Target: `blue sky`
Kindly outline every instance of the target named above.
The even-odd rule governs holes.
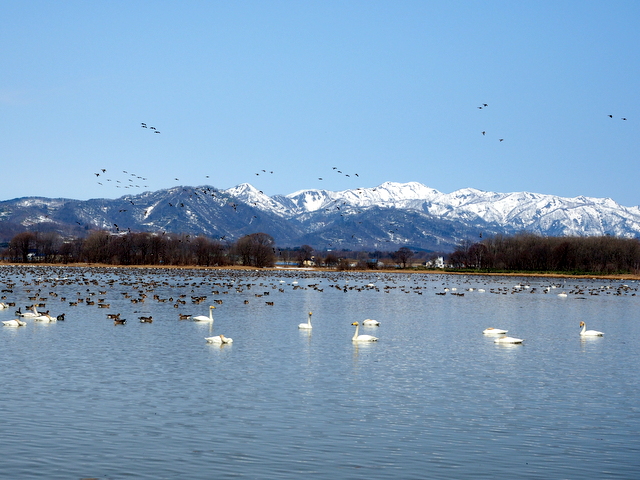
[[[460,1],[151,1],[1,1],[0,32],[0,131],[2,167],[1,200],[27,196],[78,198],[116,197],[180,185],[210,185],[225,189],[247,181],[270,196],[311,188],[334,190],[375,186],[385,181],[417,181],[446,193],[468,187],[497,192],[527,191],[565,196],[610,197],[625,206],[640,205],[640,28],[640,2],[632,1]]]

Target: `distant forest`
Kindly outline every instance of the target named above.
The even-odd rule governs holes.
[[[183,234],[126,233],[114,234],[104,231],[95,231],[83,238],[65,239],[57,233],[22,232],[14,236],[1,253],[2,261],[21,263],[55,263],[59,264],[90,263],[118,265],[217,266],[240,265],[258,267],[271,267],[278,263],[283,264],[310,265],[344,270],[349,268],[370,269],[397,268],[413,268],[427,265],[438,257],[444,257],[445,269],[481,272],[538,272],[584,274],[640,274],[640,240],[607,236],[597,237],[545,237],[527,233],[510,236],[497,236],[474,243],[464,241],[453,253],[415,251],[406,246],[393,251],[316,250],[308,245],[283,249],[277,247],[273,238],[265,233],[249,234],[233,242]]]
[[[468,242],[449,255],[448,262],[451,267],[490,272],[510,271],[521,272],[543,272],[608,274],[621,273],[640,274],[640,243],[638,239],[621,238],[608,236],[592,237],[545,237],[532,234],[519,234],[512,236],[496,236],[477,243]]]
[[[13,237],[1,254],[2,261],[21,263],[54,263],[58,264],[93,263],[116,265],[216,266],[240,265],[258,267],[270,267],[277,263],[318,266],[338,269],[361,268],[409,267],[416,262],[423,262],[435,255],[422,252],[415,252],[405,246],[394,252],[355,252],[347,250],[319,251],[308,245],[284,249],[278,248],[270,235],[263,233],[249,234],[233,242],[183,234],[126,233],[114,234],[104,231],[93,231],[86,237],[69,240],[54,232],[22,232]]]

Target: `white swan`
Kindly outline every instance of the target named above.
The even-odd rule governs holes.
[[[31,308],[32,310],[30,311],[20,312],[20,308],[16,313],[20,316],[26,318],[34,318],[39,316],[40,315],[37,311],[35,303]]]
[[[567,296],[566,292],[563,291],[562,293],[556,295],[559,297],[562,298],[566,298]]]
[[[496,335],[505,334],[509,331],[497,328],[490,327],[485,329],[482,333],[486,335]]]
[[[359,331],[359,322],[353,322],[352,325],[356,325],[356,329],[353,338],[352,336],[352,341],[357,342],[371,342],[378,341],[378,338],[371,335],[358,335]]]
[[[522,339],[511,337],[506,336],[504,337],[495,338],[494,343],[515,344],[522,344],[524,340]]]
[[[0,309],[4,309],[8,308],[8,305],[2,302],[0,302]]]
[[[586,325],[584,321],[580,321],[580,327],[583,327],[581,332],[580,333],[581,336],[603,336],[604,334],[605,333],[593,330],[586,330]]]
[[[308,315],[308,322],[299,324],[298,327],[300,329],[312,329],[311,320],[312,312],[309,312]]]
[[[16,327],[25,326],[26,324],[27,323],[18,319],[12,319],[14,320],[3,321],[3,326],[12,327]]]
[[[56,322],[57,318],[52,316],[48,313],[44,313],[44,314],[39,313],[34,319],[35,321],[52,322]]]
[[[199,315],[191,318],[195,321],[208,322],[213,322],[214,320],[212,314],[212,310],[215,309],[215,306],[209,306],[209,316]]]
[[[221,335],[210,337],[204,337],[207,342],[207,343],[218,344],[228,344],[233,343],[233,339],[226,337],[225,336],[221,334]]]
[[[380,322],[376,320],[372,319],[365,319],[362,323],[363,326],[380,326]]]

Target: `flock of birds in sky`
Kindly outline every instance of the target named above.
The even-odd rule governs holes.
[[[122,180],[115,180],[115,183],[117,183],[116,188],[148,188],[148,185],[140,185],[139,179],[145,182],[147,178],[134,174],[130,174],[132,178],[127,178]],[[334,166],[331,171],[336,174],[342,175],[346,177],[359,177],[359,173],[345,173],[344,169]],[[140,127],[156,134],[162,133],[154,126],[149,126],[146,122],[141,122]],[[259,171],[254,173],[257,176],[269,174],[274,174],[274,170],[264,168]],[[477,109],[482,110],[489,108],[489,103],[483,103],[476,107]],[[102,171],[94,174],[99,177],[107,172],[104,168],[100,170]],[[487,136],[487,130],[482,130],[481,132],[482,136]],[[320,182],[325,179],[325,177],[317,177]],[[501,137],[497,140],[502,143],[505,139]],[[621,117],[621,120],[628,121],[627,117]],[[608,117],[612,119],[615,117],[609,113]],[[114,180],[114,179],[109,178],[105,181],[110,182]],[[102,181],[98,181],[98,184],[103,185]],[[209,179],[209,174],[204,177]],[[175,177],[176,182],[180,180]],[[126,174],[128,172],[122,172]]]
[[[112,175],[113,178],[107,178],[107,168],[102,168],[94,174],[98,180],[98,184],[103,186],[109,182],[117,188],[130,189],[150,188],[147,182],[148,178],[134,173],[130,173],[124,170],[121,172],[126,176],[118,178]],[[200,189],[193,189],[189,196],[208,195],[214,197],[218,194],[217,190],[209,187],[205,187]],[[331,170],[332,173],[348,177],[360,177],[359,173],[346,173],[339,167],[333,166]],[[141,122],[141,127],[156,134],[160,134],[160,131],[154,126],[149,126],[146,122]],[[266,169],[255,172],[255,176],[266,175],[274,175],[274,170]],[[185,208],[184,202],[173,203],[169,201],[168,205],[172,207]],[[336,205],[325,209],[326,211],[335,210],[340,210],[341,206],[336,199]],[[483,110],[489,108],[489,103],[481,103],[476,109]],[[229,206],[237,213],[238,204],[234,202],[229,202]],[[481,134],[487,136],[487,131],[482,129]],[[362,188],[357,188],[354,193],[357,195]],[[119,209],[119,213],[125,213],[127,209]],[[118,225],[114,224],[116,231],[120,231]],[[615,117],[611,114],[607,115],[611,120]],[[621,117],[621,121],[627,121],[627,117]],[[505,138],[498,138],[498,142],[503,142]],[[317,177],[321,182],[325,177]],[[204,178],[209,179],[210,175],[205,175]],[[181,181],[176,176],[174,181]],[[255,214],[252,218],[258,218]],[[394,230],[388,230],[393,233]],[[128,201],[133,204],[133,201]],[[340,215],[344,216],[342,212]]]

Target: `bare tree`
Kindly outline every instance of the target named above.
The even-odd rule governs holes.
[[[401,247],[398,251],[394,252],[392,256],[396,262],[402,265],[402,268],[406,268],[407,264],[414,255],[413,251],[407,247]]]
[[[273,266],[275,262],[275,241],[271,236],[265,233],[254,233],[240,238],[236,243],[236,250],[243,264],[258,267],[262,267]]]
[[[32,232],[22,232],[13,237],[9,244],[9,249],[11,257],[15,260],[25,263],[29,262],[29,256],[30,250],[35,249],[36,241],[36,235]]]

